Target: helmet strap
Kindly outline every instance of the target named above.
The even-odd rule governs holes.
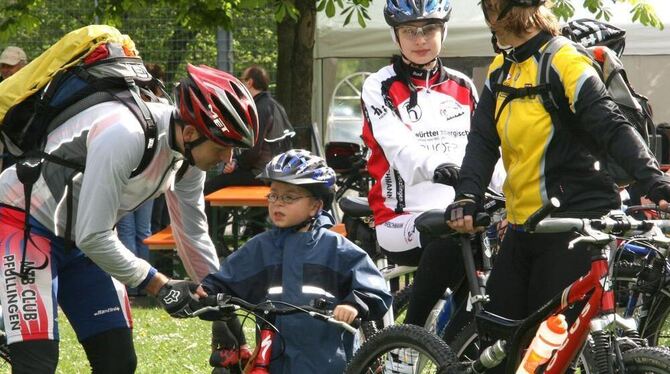
[[[320,209],[316,214],[316,215],[309,218],[295,225],[285,228],[286,229],[291,229],[297,231],[301,230],[302,228],[307,226],[309,231],[313,229],[314,229],[317,219],[321,214],[321,212],[324,210]]]
[[[433,59],[423,64],[416,63],[411,60],[403,54],[401,49],[401,55],[403,59],[409,62],[409,66],[414,68],[421,69],[422,69],[427,66],[438,60],[438,56],[437,56]]]
[[[494,31],[491,31],[492,34],[491,41],[495,53],[503,53],[506,57],[514,47],[510,45],[501,45],[498,41],[497,37]]]
[[[184,141],[184,147],[185,153],[184,155],[188,161],[190,165],[195,166],[194,157],[193,159],[192,150],[193,149],[208,140],[206,137],[201,135],[200,137],[192,141],[188,142]]]

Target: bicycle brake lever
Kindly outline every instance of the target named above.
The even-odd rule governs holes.
[[[658,227],[654,225],[649,231],[651,241],[652,241],[657,244],[666,245],[670,244],[670,238],[664,234],[662,230]]]
[[[590,237],[584,236],[580,236],[572,240],[568,243],[568,249],[573,250],[576,244],[578,244],[579,242],[594,243],[595,243],[595,239]]]
[[[580,236],[570,241],[568,245],[568,249],[574,249],[575,244],[582,242],[599,245],[603,245],[608,243],[612,241],[614,237],[611,235],[595,230],[591,229],[591,226],[587,226],[583,229],[588,235]]]

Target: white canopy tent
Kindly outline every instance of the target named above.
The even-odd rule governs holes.
[[[380,58],[375,70],[384,65],[393,54],[399,52],[391,39],[389,29],[384,20],[382,12],[385,0],[374,0],[368,10],[371,18],[363,30],[352,17],[353,23],[343,28],[344,16],[340,15],[328,19],[322,12],[318,13],[316,39],[314,50],[315,63],[313,117],[323,128],[327,120],[330,102],[336,82],[338,63],[347,59],[365,59]],[[609,22],[627,31],[624,60],[632,85],[641,93],[650,97],[655,113],[656,122],[670,121],[670,104],[665,93],[670,87],[670,0],[648,0],[667,28],[662,31],[631,22],[630,5],[623,3],[609,5],[614,17]],[[453,0],[453,11],[448,27],[448,35],[441,55],[448,58],[447,65],[453,60],[460,60],[459,68],[463,69],[463,63],[473,65],[468,67],[477,85],[481,86],[486,66],[493,55],[490,39],[491,35],[486,25],[477,0]],[[576,10],[575,19],[594,16],[581,7],[582,0],[572,0]]]

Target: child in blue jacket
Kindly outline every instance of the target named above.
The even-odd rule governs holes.
[[[268,197],[270,219],[274,225],[272,229],[251,239],[240,249],[228,257],[217,273],[209,274],[201,284],[208,294],[223,293],[238,297],[255,304],[265,300],[282,301],[297,305],[309,305],[314,299],[324,298],[334,305],[334,318],[349,323],[359,316],[366,319],[380,319],[393,301],[382,276],[364,251],[342,236],[328,229],[335,221],[325,210],[332,204],[335,174],[323,159],[303,150],[291,150],[272,158],[259,178],[271,181],[271,191]],[[275,324],[280,332],[273,343],[273,359],[270,365],[270,373],[342,373],[352,354],[354,337],[337,326],[313,319],[303,313],[277,317]],[[283,355],[276,357],[283,350]]]

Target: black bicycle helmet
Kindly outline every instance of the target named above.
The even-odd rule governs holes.
[[[507,4],[500,12],[496,20],[502,20],[513,7],[535,7],[543,5],[546,3],[546,0],[506,0]],[[484,1],[486,0],[481,0],[480,2],[484,13],[485,19],[490,22],[488,15],[486,11]]]
[[[606,46],[613,50],[620,58],[625,48],[625,30],[619,28],[610,24],[601,21],[590,19],[579,19],[570,22],[562,28],[562,34],[566,37],[586,47],[601,46]]]
[[[452,8],[451,0],[387,0],[383,14],[388,25],[395,27],[404,23],[415,21],[434,20],[445,22],[449,20]]]
[[[324,209],[329,210],[334,197],[334,189],[336,177],[333,169],[328,167],[324,159],[306,150],[298,149],[292,149],[276,156],[268,163],[262,173],[256,178],[271,181],[277,181],[300,186],[306,189],[314,196],[323,200],[324,204]]]

